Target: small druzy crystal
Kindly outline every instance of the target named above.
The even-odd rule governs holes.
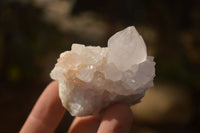
[[[61,53],[57,63],[53,69],[50,74],[51,78],[59,82],[59,95],[61,99],[63,106],[74,116],[84,116],[89,115],[96,114],[104,108],[113,103],[118,102],[123,102],[132,105],[139,102],[142,97],[144,96],[146,89],[153,86],[153,79],[155,75],[155,62],[153,61],[153,57],[147,56],[146,46],[142,38],[136,30],[134,26],[131,26],[119,32],[114,35],[108,40],[108,47],[104,48],[98,47],[86,46],[79,44],[72,44],[72,50]]]

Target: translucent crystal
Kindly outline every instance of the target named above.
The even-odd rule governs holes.
[[[114,64],[106,64],[104,68],[104,72],[103,70],[105,78],[108,79],[112,80],[113,81],[117,81],[121,79],[122,77],[122,72],[118,70]]]
[[[81,80],[85,82],[89,82],[93,79],[93,75],[96,70],[93,65],[88,65],[88,66],[80,68],[78,71],[77,77]]]
[[[153,61],[153,57],[147,57],[146,46],[142,38],[133,26],[131,26],[112,36],[108,41],[108,48],[95,47],[89,46],[85,46],[81,44],[72,44],[72,50],[61,53],[60,57],[57,63],[53,69],[50,74],[51,78],[59,82],[59,95],[61,99],[63,106],[74,116],[83,116],[87,115],[96,114],[104,108],[113,103],[118,102],[123,102],[132,105],[139,102],[144,95],[147,88],[153,86],[153,79],[155,75],[155,62]]]
[[[81,55],[81,52],[85,52],[84,51],[85,46],[80,44],[72,44],[72,49],[71,47],[72,50],[71,51],[77,54]]]
[[[117,33],[111,37],[108,41],[108,63],[114,63],[118,69],[119,68],[121,70],[128,70],[132,65],[141,63],[141,62],[145,61],[147,57],[146,46],[141,36],[139,35],[134,26],[131,26]]]

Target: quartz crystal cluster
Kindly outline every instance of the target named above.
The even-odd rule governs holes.
[[[130,26],[130,27],[118,32],[111,37],[108,41],[108,47],[102,48],[98,46],[97,47],[91,46],[87,46],[80,44],[72,44],[72,48],[71,51],[67,51],[60,54],[60,58],[58,58],[57,63],[53,69],[50,74],[51,78],[59,82],[59,95],[61,99],[63,106],[74,116],[84,116],[88,115],[97,114],[104,108],[111,104],[118,102],[123,102],[132,105],[139,102],[142,97],[144,96],[146,89],[153,86],[153,79],[155,75],[155,62],[153,61],[153,57],[147,56],[146,46],[142,38],[136,30],[134,26]]]

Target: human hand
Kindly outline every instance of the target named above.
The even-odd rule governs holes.
[[[20,132],[21,133],[50,133],[54,132],[61,120],[65,112],[65,110],[62,105],[58,95],[58,84],[55,80],[54,82],[50,83],[46,88],[39,98],[28,117]],[[131,126],[132,120],[132,113],[130,109],[127,105],[123,104],[114,104],[109,107],[102,112],[101,116],[95,116],[77,117],[75,118],[70,127],[68,133],[128,133],[129,130]]]

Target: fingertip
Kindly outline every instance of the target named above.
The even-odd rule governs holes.
[[[58,82],[57,81],[53,81],[49,83],[46,88],[49,89],[49,88],[54,89],[58,89],[56,90],[60,89],[58,87]]]
[[[82,133],[83,131],[87,133],[92,133],[97,132],[97,130],[99,126],[100,122],[100,118],[97,116],[86,116],[84,117],[76,117],[70,127],[68,131],[68,133]]]
[[[112,105],[104,111],[104,115],[103,116],[102,121],[99,127],[98,133],[128,133],[131,127],[133,119],[132,112],[129,106],[125,104],[118,103],[113,105]]]
[[[27,132],[31,133],[32,132],[36,132],[40,133],[45,132],[54,132],[54,131],[61,120],[65,112],[65,110],[63,107],[59,98],[58,91],[58,82],[54,81],[50,83],[43,92],[37,101],[30,114],[22,128],[20,132],[22,133]]]

